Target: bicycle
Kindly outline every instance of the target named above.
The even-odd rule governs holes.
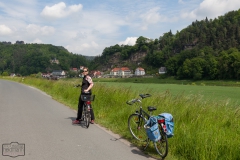
[[[92,108],[91,102],[94,101],[95,97],[95,95],[90,95],[90,93],[89,92],[85,92],[85,94],[82,94],[81,97],[82,101],[84,102],[82,108],[82,119],[86,128],[88,128],[91,120],[91,116],[90,111]],[[74,86],[75,88],[77,87],[81,87],[81,85],[79,84]]]
[[[147,137],[146,131],[144,126],[147,122],[150,117],[153,116],[152,113],[153,111],[157,110],[157,108],[152,106],[149,106],[147,107],[149,114],[145,111],[143,110],[142,106],[142,102],[141,100],[143,99],[152,96],[149,94],[140,94],[141,99],[137,98],[126,102],[128,105],[132,105],[136,103],[136,102],[139,103],[139,109],[134,113],[129,116],[128,121],[128,127],[130,131],[130,132],[134,138],[142,142],[147,142],[146,147],[145,145],[144,150],[147,148],[151,140]],[[153,142],[154,144],[154,146],[158,154],[163,158],[164,158],[167,156],[168,152],[168,141],[167,136],[165,132],[166,131],[166,127],[164,121],[164,119],[159,119],[158,122],[159,129],[161,137],[157,142]]]
[[[82,108],[83,106],[82,113],[82,119],[86,127],[87,128],[88,128],[91,120],[91,116],[90,112],[91,108],[92,110],[91,101],[94,101],[95,97],[95,95],[81,95],[82,102],[83,100],[84,102]]]

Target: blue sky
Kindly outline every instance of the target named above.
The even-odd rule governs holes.
[[[101,55],[104,48],[112,46],[116,44],[134,45],[137,38],[141,36],[153,39],[158,38],[170,30],[175,34],[177,30],[180,31],[196,20],[201,20],[207,17],[213,19],[226,13],[233,10],[238,10],[240,7],[240,0],[70,0],[66,1],[50,0],[0,0],[0,41],[5,41],[15,43],[18,39],[27,43],[34,43],[51,44],[64,47],[73,53],[91,56]]]

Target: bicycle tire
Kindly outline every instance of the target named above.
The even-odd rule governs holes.
[[[148,140],[148,139],[145,128],[144,127],[145,122],[146,124],[146,120],[138,114],[135,113],[135,114],[130,115],[128,119],[128,127],[130,131],[130,132],[134,138],[140,141],[144,142]]]
[[[164,131],[160,129],[160,134],[161,136],[160,141],[159,139],[156,143],[155,141],[154,144],[156,150],[161,157],[164,158],[167,156],[168,152],[168,140],[167,136],[165,132],[162,132]]]
[[[91,115],[89,109],[87,112],[87,126],[86,127],[88,128],[90,124],[91,120]]]
[[[87,107],[85,107],[85,112],[84,110],[85,118],[85,125],[87,129],[89,127],[90,119],[90,114],[88,110],[87,111]]]

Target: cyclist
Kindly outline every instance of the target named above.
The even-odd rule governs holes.
[[[82,119],[81,120],[82,116],[82,107],[84,103],[81,98],[81,95],[91,95],[91,90],[94,84],[91,77],[88,74],[89,71],[87,67],[84,67],[83,70],[83,74],[84,76],[82,82],[81,88],[81,92],[79,98],[78,107],[78,111],[76,120],[75,120],[71,123],[75,124],[79,124]],[[90,111],[91,117],[91,121],[90,123],[94,124],[94,113],[92,107]]]

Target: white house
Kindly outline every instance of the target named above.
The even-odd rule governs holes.
[[[131,72],[129,68],[127,67],[123,67],[119,68],[115,68],[111,70],[110,75],[119,76],[126,76],[131,75]]]
[[[65,77],[66,76],[66,72],[62,70],[57,70],[53,71],[51,75],[54,77]]]
[[[160,67],[159,70],[159,74],[165,74],[167,72],[166,67]]]
[[[137,69],[136,67],[135,74],[135,75],[140,76],[141,75],[145,75],[145,70],[143,68],[139,67]]]

